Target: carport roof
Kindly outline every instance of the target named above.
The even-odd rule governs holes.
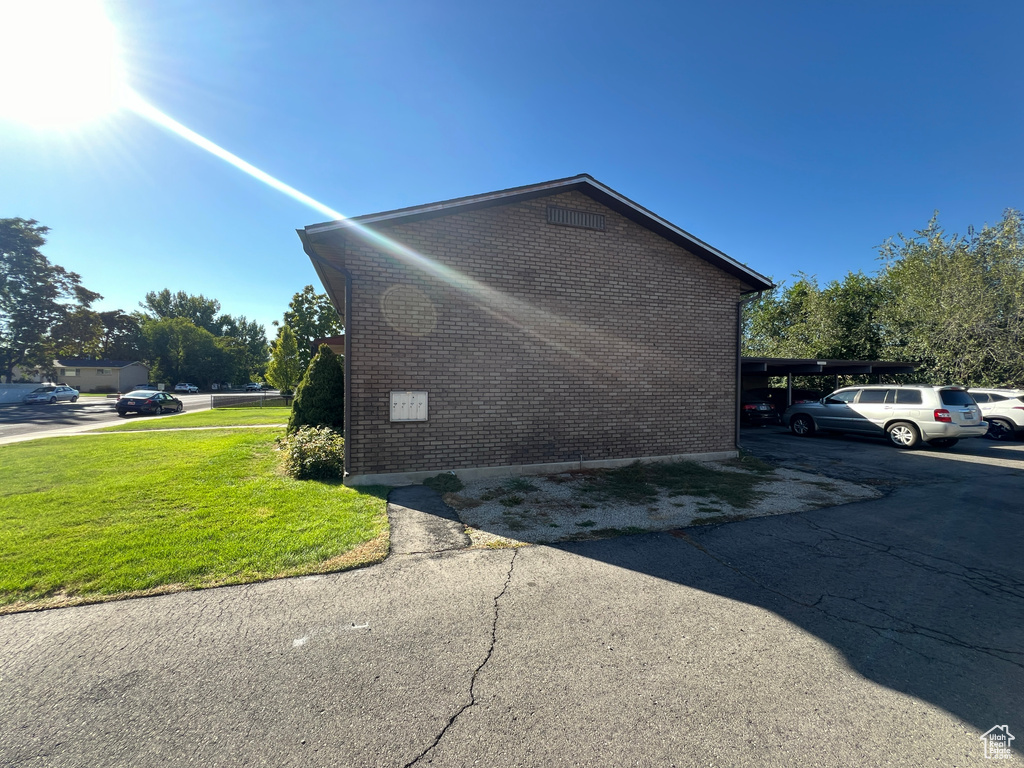
[[[810,359],[790,358],[744,357],[740,359],[742,374],[762,374],[770,376],[803,375],[850,375],[873,374],[896,374],[913,373],[919,364],[908,362]]]

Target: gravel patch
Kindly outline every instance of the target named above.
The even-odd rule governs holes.
[[[709,475],[733,471],[753,477],[755,498],[747,504],[732,505],[713,491],[690,496],[664,487],[647,486],[647,498],[626,500],[611,497],[601,490],[602,473],[592,471],[554,475],[488,479],[467,484],[460,492],[443,494],[444,501],[455,510],[466,527],[474,547],[501,547],[598,538],[631,533],[665,530],[803,511],[881,497],[879,489],[786,468],[754,473],[723,462],[703,462],[696,465]]]

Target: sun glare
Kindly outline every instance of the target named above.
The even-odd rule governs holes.
[[[115,30],[98,0],[0,0],[0,80],[3,96],[0,100],[0,117],[42,128],[59,128],[94,119],[114,110],[122,103],[124,86],[121,57]]]
[[[0,120],[9,119],[38,128],[67,128],[120,109],[130,111],[188,141],[256,179],[336,221],[347,217],[247,162],[165,114],[127,86],[116,31],[99,0],[0,0]],[[471,297],[488,313],[535,338],[579,359],[582,355],[559,340],[597,332],[571,320],[544,311],[490,287],[366,227],[353,223],[355,230],[391,256],[441,280]],[[533,324],[524,324],[523,317],[534,317]]]

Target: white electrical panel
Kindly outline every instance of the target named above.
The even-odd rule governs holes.
[[[428,410],[428,393],[424,391],[392,391],[390,394],[391,398],[390,421],[426,421]]]

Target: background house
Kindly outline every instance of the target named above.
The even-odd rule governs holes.
[[[149,367],[143,363],[136,361],[78,358],[64,358],[53,361],[52,374],[38,371],[21,372],[24,377],[40,382],[52,380],[73,387],[84,393],[106,393],[127,392],[149,382]]]
[[[743,294],[771,287],[769,280],[585,175],[561,180],[307,227],[298,233],[329,295],[345,320],[347,482],[414,482],[441,471],[455,470],[464,476],[625,464],[637,459],[734,456],[739,366],[738,305]]]

